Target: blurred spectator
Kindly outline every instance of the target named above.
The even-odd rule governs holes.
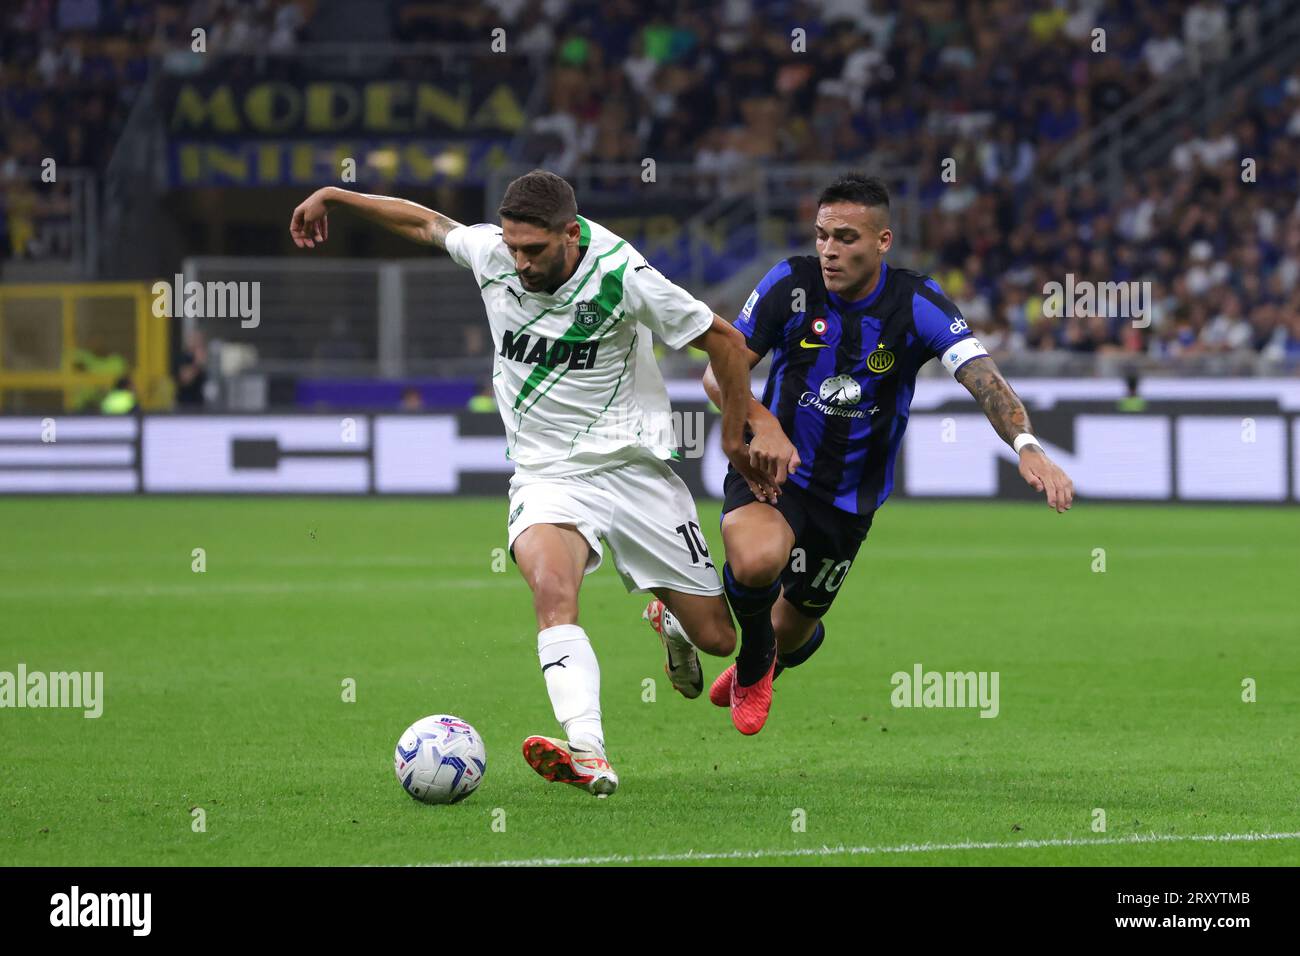
[[[208,377],[208,354],[206,340],[202,332],[195,330],[187,335],[176,373],[176,388],[175,397],[177,405],[186,410],[203,407],[205,401],[205,388]]]
[[[1140,377],[1136,371],[1131,370],[1125,375],[1126,395],[1117,402],[1117,410],[1123,412],[1143,412],[1146,407],[1146,400],[1139,395]]]
[[[93,331],[86,346],[73,351],[72,371],[112,378],[118,382],[128,374],[128,364],[124,356],[114,351],[103,333]],[[77,390],[72,397],[71,410],[78,411],[92,407],[104,398],[106,390],[104,386],[92,385]]]
[[[467,410],[476,413],[497,413],[497,407],[494,388],[490,377],[480,383],[478,391],[472,396],[467,404]]]
[[[403,411],[417,411],[422,410],[425,406],[422,394],[419,388],[410,386],[403,389],[399,408]]]
[[[1027,140],[1017,140],[1015,128],[1011,122],[1005,122],[999,125],[996,139],[980,146],[981,166],[985,182],[990,185],[1021,186],[1029,180],[1034,168],[1034,148]]]
[[[131,413],[136,408],[136,397],[129,377],[123,376],[116,380],[112,388],[105,396],[100,404],[100,413],[118,415]]]

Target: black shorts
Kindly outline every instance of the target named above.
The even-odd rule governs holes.
[[[816,497],[792,482],[786,482],[775,505],[795,535],[795,546],[781,576],[784,597],[806,616],[820,619],[832,604],[872,524],[874,512],[858,515],[838,508]],[[735,509],[757,501],[743,477],[729,467],[724,483],[723,515]]]

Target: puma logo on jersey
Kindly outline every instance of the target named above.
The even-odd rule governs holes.
[[[546,338],[541,336],[533,337],[526,333],[516,336],[513,330],[505,330],[499,356],[515,361],[536,365],[541,364],[553,368],[566,361],[570,369],[592,369],[595,365],[599,341],[570,342],[560,339],[553,344]]]

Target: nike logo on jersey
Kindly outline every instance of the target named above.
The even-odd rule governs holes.
[[[810,349],[829,347],[829,343],[814,343],[810,342],[806,339],[801,339],[800,344],[801,348]]]
[[[564,655],[563,657],[553,662],[548,663],[542,667],[543,674],[548,668],[558,666],[567,670],[563,662],[571,655]]]
[[[526,333],[516,336],[513,330],[506,329],[503,335],[500,356],[511,360],[535,365],[540,364],[553,368],[566,361],[570,369],[590,369],[595,367],[599,340],[572,342],[561,339],[552,344],[544,337],[539,336],[535,338]]]

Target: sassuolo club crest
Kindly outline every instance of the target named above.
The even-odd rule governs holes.
[[[594,301],[590,300],[578,302],[575,308],[575,320],[579,326],[585,329],[593,329],[599,322],[599,312]]]

